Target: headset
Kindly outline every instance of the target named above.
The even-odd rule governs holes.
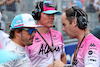
[[[72,6],[73,9],[75,13],[75,19],[77,16],[77,24],[80,29],[85,29],[87,26],[88,20],[87,19],[87,15],[83,12],[85,11],[81,11],[83,10],[79,7],[75,5],[76,6]]]
[[[2,30],[1,27],[1,22],[0,25],[0,30]]]
[[[37,2],[35,8],[32,12],[32,15],[35,20],[40,20],[41,16],[41,12],[42,12],[40,5],[43,5],[43,1],[39,1],[41,2]]]

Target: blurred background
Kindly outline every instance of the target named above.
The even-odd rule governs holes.
[[[2,17],[2,21],[0,23],[0,27],[7,33],[9,33],[9,26],[12,21],[13,18],[17,15],[21,13],[28,13],[32,14],[31,13],[34,8],[36,2],[39,1],[45,1],[43,0],[0,0],[0,10],[1,10],[3,15]],[[63,12],[63,10],[69,7],[70,7],[75,4],[82,8],[84,10],[85,10],[88,15],[89,24],[88,25],[90,31],[92,31],[95,27],[95,26],[99,24],[98,12],[100,11],[100,0],[48,0],[50,1],[54,4],[55,8],[60,11]],[[64,39],[64,43],[67,44],[73,43],[77,42],[77,39],[71,39],[65,34],[66,33],[62,31],[61,16],[55,16],[54,24],[52,28],[61,32],[63,36]]]
[[[9,34],[9,30],[10,30],[9,26],[15,16],[22,13],[28,13],[32,14],[31,13],[34,8],[36,2],[39,1],[45,1],[43,0],[0,0],[0,10],[2,13],[2,21],[0,22],[0,26],[3,30],[5,32]],[[97,24],[98,26],[99,22],[98,12],[100,12],[100,0],[44,0],[47,1],[51,1],[54,5],[56,9],[62,12],[64,11],[64,9],[71,7],[73,5],[77,5],[85,11],[86,11],[87,15],[88,15],[88,19],[89,23],[88,22],[88,27],[91,33],[92,31],[96,26]],[[64,41],[66,54],[68,63],[70,64],[71,62],[75,47],[77,45],[78,41],[77,39],[71,39],[67,36],[65,32],[62,31],[61,16],[62,15],[58,16],[56,14],[55,18],[54,23],[52,28],[56,30],[57,30],[62,33]],[[68,52],[69,51],[71,52]]]

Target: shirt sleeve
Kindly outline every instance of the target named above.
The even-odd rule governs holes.
[[[65,52],[65,47],[64,49],[65,44],[63,42],[63,46],[62,49],[63,47],[62,54],[62,56]]]
[[[16,63],[16,60],[12,60],[14,61],[10,61],[5,63],[0,64],[0,67],[15,67]]]
[[[99,67],[99,61],[100,63],[99,56],[99,49],[96,45],[96,43],[91,43],[88,47],[86,51],[86,53],[84,57],[84,59],[85,67]]]
[[[65,46],[64,48],[65,45],[63,41],[63,36],[61,35],[62,47],[62,54],[61,54],[62,56],[65,52]]]

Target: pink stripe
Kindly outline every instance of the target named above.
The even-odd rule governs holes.
[[[21,24],[16,26],[15,27],[23,26],[25,24]]]
[[[46,7],[44,4],[43,6],[43,11],[54,10],[56,9],[52,7]]]

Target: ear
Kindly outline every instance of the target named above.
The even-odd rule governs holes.
[[[77,24],[77,19],[75,18],[74,17],[72,25],[73,24],[76,28]]]
[[[15,30],[15,36],[20,37],[21,32],[20,32],[17,30]]]

